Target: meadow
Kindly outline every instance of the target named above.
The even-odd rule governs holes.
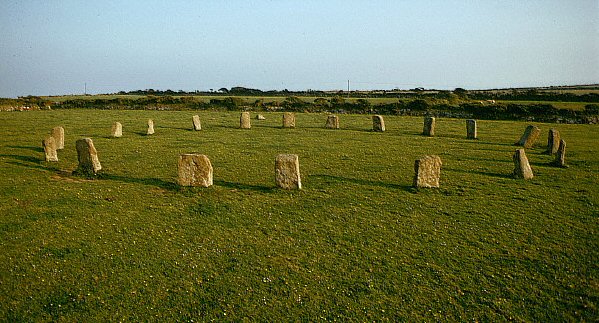
[[[599,289],[599,185],[599,126],[534,123],[543,131],[536,147],[526,152],[536,177],[528,181],[512,178],[514,145],[529,123],[506,121],[478,121],[479,140],[466,140],[465,120],[437,118],[436,137],[422,137],[422,117],[385,116],[387,132],[374,133],[369,115],[340,115],[341,130],[324,129],[327,114],[297,113],[296,129],[281,129],[281,113],[263,113],[267,120],[252,120],[252,130],[239,130],[239,113],[210,111],[139,111],[57,110],[0,113],[0,321],[311,321],[322,320],[357,321],[597,321]],[[208,155],[214,168],[214,186],[207,188],[180,187],[176,184],[178,155],[189,151]],[[275,188],[274,157],[281,152],[299,154],[303,189],[295,192]],[[440,156],[443,162],[440,189],[412,189],[414,159],[431,154]],[[77,166],[76,139],[92,137],[103,167],[101,174],[91,179],[70,174]],[[556,127],[567,142],[567,169],[550,166],[553,157],[543,154],[548,129]],[[41,141],[56,126],[64,126],[66,140],[57,163],[44,162]],[[116,120],[123,124],[123,138],[110,138],[110,127]],[[203,131],[192,131],[191,115],[200,114]],[[156,134],[145,136],[147,118],[154,119]]]

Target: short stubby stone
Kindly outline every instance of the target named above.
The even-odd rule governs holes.
[[[548,154],[550,155],[555,154],[558,150],[560,143],[560,134],[558,130],[554,128],[551,128],[548,133],[547,149],[544,154]]]
[[[280,154],[276,156],[275,163],[275,179],[277,187],[285,189],[302,189],[299,165],[299,160],[298,155],[292,154]]]
[[[556,157],[553,163],[555,166],[562,167],[567,167],[566,163],[565,165],[566,144],[565,140],[561,139],[559,143],[559,146],[556,155]]]
[[[429,155],[417,160],[416,159],[414,166],[415,174],[413,182],[413,186],[417,188],[438,188],[439,186],[441,170],[442,163],[440,157],[435,155]]]
[[[97,151],[95,147],[91,138],[84,138],[76,141],[76,147],[78,155],[78,167],[77,172],[85,174],[95,174],[102,169],[101,165],[98,158]]]
[[[178,183],[182,186],[195,186],[208,187],[213,185],[213,168],[209,159],[206,155],[194,153],[182,154],[179,156],[178,167]]]
[[[330,129],[339,129],[339,117],[335,115],[328,115],[326,123],[325,128]]]
[[[524,147],[525,148],[531,148],[534,144],[538,138],[540,134],[540,129],[534,125],[530,125],[526,128],[524,133],[520,139],[515,145]]]
[[[122,124],[119,122],[114,122],[111,129],[111,136],[114,137],[121,137],[122,135]]]
[[[201,129],[201,123],[199,115],[194,115],[192,118],[193,126],[193,130],[196,131],[200,131]]]
[[[533,177],[533,173],[526,155],[525,153],[525,149],[517,149],[513,156],[514,168],[513,175],[515,178],[532,179]]]
[[[425,117],[424,122],[423,131],[423,135],[428,136],[434,136],[435,134],[435,118],[433,117]]]
[[[242,112],[240,118],[240,128],[243,129],[250,129],[251,127],[250,113],[248,112]]]
[[[373,123],[373,127],[372,130],[376,132],[383,132],[387,129],[385,129],[385,124],[384,119],[382,115],[374,115],[372,118]]]
[[[258,114],[256,117],[257,120],[266,120],[266,119],[262,114]]]
[[[55,138],[53,136],[49,136],[42,140],[42,144],[44,151],[45,157],[45,161],[50,162],[57,162],[58,160],[56,142]]]
[[[477,121],[473,119],[466,120],[467,139],[477,139]]]
[[[291,112],[285,112],[283,115],[283,128],[295,128],[296,124],[295,117],[295,113]]]
[[[148,119],[147,124],[147,135],[151,135],[155,133],[154,128],[154,123],[152,119]]]
[[[53,128],[51,132],[51,136],[54,138],[56,145],[56,149],[60,150],[65,148],[64,147],[64,128],[59,126]]]

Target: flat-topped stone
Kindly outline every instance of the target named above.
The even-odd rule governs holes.
[[[178,183],[182,186],[195,186],[208,187],[213,185],[213,169],[210,160],[206,155],[194,153],[190,153],[188,154],[182,154],[179,156],[178,167]]]
[[[51,136],[55,139],[56,147],[59,150],[64,149],[64,137],[65,133],[64,132],[64,128],[60,126],[58,126],[53,128],[51,132]]]
[[[248,112],[242,112],[240,118],[240,128],[243,129],[250,129],[251,127],[250,113]]]
[[[473,119],[466,120],[467,139],[477,139],[477,121]]]
[[[435,118],[433,117],[426,117],[424,118],[423,135],[427,136],[431,136],[431,137],[435,135]]]
[[[282,118],[283,124],[283,128],[295,128],[296,124],[295,115],[295,113],[291,112],[285,112],[283,115],[283,120]]]
[[[42,144],[44,151],[45,157],[45,161],[50,162],[58,162],[58,160],[56,142],[55,138],[52,136],[48,136],[50,137],[47,137],[42,140]]]
[[[440,157],[435,155],[427,155],[420,159],[416,160],[414,166],[415,174],[413,182],[413,186],[417,188],[438,188],[439,186],[441,170],[442,163]]]
[[[275,179],[277,187],[285,189],[302,189],[301,181],[299,165],[299,160],[298,155],[292,154],[280,154],[276,156],[275,163]]]
[[[330,129],[339,129],[339,117],[335,115],[329,115],[327,118],[326,125],[325,123],[325,128]]]
[[[119,122],[114,122],[111,129],[111,136],[117,138],[122,136],[122,124]]]

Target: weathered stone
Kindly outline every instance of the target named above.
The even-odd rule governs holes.
[[[431,137],[435,135],[435,118],[433,117],[425,117],[424,122],[423,131],[423,135],[427,136],[431,136]]]
[[[415,168],[415,174],[413,182],[413,186],[417,188],[438,188],[440,179],[441,169],[442,163],[440,157],[435,155],[429,155],[415,161],[414,170]]]
[[[182,154],[179,156],[178,167],[178,181],[181,186],[195,186],[208,187],[213,184],[213,169],[210,160],[206,155],[192,153],[190,154]]]
[[[198,131],[202,130],[201,129],[201,124],[200,119],[198,115],[194,115],[192,118],[193,124],[193,130]]]
[[[295,123],[296,125],[295,118],[295,113],[291,112],[285,112],[283,115],[283,128],[295,128]]]
[[[538,138],[540,134],[540,130],[537,126],[530,125],[526,128],[524,133],[520,139],[515,145],[519,146],[523,146],[525,148],[531,148]]]
[[[561,139],[559,143],[559,147],[557,151],[556,157],[553,163],[555,166],[562,167],[567,167],[566,163],[565,165],[566,144],[565,140]]]
[[[286,189],[301,189],[301,182],[299,164],[299,160],[298,155],[292,154],[280,154],[276,156],[275,163],[275,177],[276,185],[281,188]]]
[[[49,136],[42,140],[42,145],[44,150],[45,156],[45,161],[50,162],[57,162],[58,160],[56,142],[55,138],[51,136]]]
[[[96,149],[91,138],[84,138],[76,141],[76,147],[78,155],[78,160],[79,164],[77,172],[87,174],[94,174],[101,170],[102,168],[98,158]]]
[[[256,117],[257,120],[266,120],[266,119],[262,114],[258,114]]]
[[[514,167],[513,176],[517,178],[529,179],[533,179],[533,173],[526,155],[525,153],[525,149],[517,149],[513,156]]]
[[[240,118],[240,128],[243,129],[250,129],[251,127],[250,113],[248,112],[242,112]]]
[[[65,148],[64,147],[64,128],[59,126],[58,127],[54,127],[51,132],[51,136],[54,138],[56,145],[56,149],[60,150]]]
[[[468,119],[467,121],[466,119],[467,138],[468,139],[477,139],[477,121],[473,119]]]
[[[155,133],[154,128],[154,123],[152,119],[148,119],[147,126],[148,126],[147,131],[147,135],[151,135]]]
[[[117,137],[121,137],[122,135],[122,126],[120,122],[116,122],[112,125],[111,132],[111,136],[116,138]]]
[[[558,150],[560,143],[560,135],[558,130],[554,128],[551,128],[548,133],[547,150],[543,153],[551,155],[555,154]]]
[[[372,117],[373,125],[373,131],[378,132],[384,132],[385,130],[385,124],[383,116],[379,115],[375,115]]]
[[[328,115],[326,123],[325,128],[330,129],[339,129],[339,120],[338,116],[334,115]]]

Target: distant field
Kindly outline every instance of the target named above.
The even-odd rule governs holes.
[[[568,109],[578,111],[584,110],[585,105],[591,104],[587,102],[569,102],[547,101],[525,101],[511,100],[513,101],[507,100],[498,100],[495,102],[507,104],[513,103],[518,104],[549,104],[556,108],[561,109]]]
[[[281,113],[265,113],[266,121],[252,120],[252,130],[238,130],[239,114],[223,112],[56,110],[52,111],[0,112],[0,321],[246,321],[511,321],[595,321],[599,315],[599,238],[599,126],[533,123],[543,130],[537,146],[526,151],[536,177],[529,181],[511,179],[513,146],[529,123],[479,120],[479,140],[466,140],[464,120],[438,118],[435,138],[421,137],[422,118],[385,116],[388,132],[373,133],[370,115],[340,115],[341,130],[324,130],[326,114],[297,114],[297,129],[281,129]],[[208,155],[214,167],[214,186],[206,189],[176,186],[178,154],[196,151]],[[83,137],[93,137],[104,171],[98,179],[88,180],[70,175],[77,163],[74,141]],[[274,157],[280,153],[298,153],[304,190],[284,191],[274,188]],[[430,153],[442,157],[441,188],[416,190],[412,186],[414,160]],[[65,127],[67,143],[58,163],[42,162],[41,140],[57,124]],[[550,166],[553,157],[542,154],[548,128],[557,128],[567,143],[567,170]],[[124,137],[109,138],[111,123],[121,121]],[[191,131],[191,116],[197,112],[202,120],[203,131]],[[147,118],[154,119],[156,135],[145,136]]]

